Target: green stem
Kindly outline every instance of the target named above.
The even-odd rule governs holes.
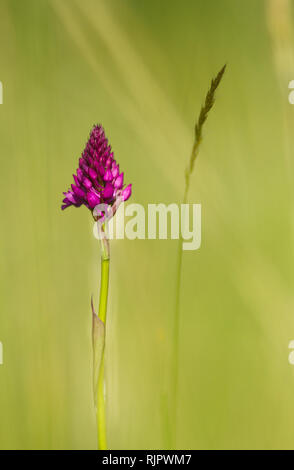
[[[106,424],[105,398],[105,392],[104,388],[105,384],[104,379],[104,351],[101,361],[99,376],[98,382],[97,397],[97,407],[96,411],[98,444],[98,450],[107,450]]]
[[[97,392],[97,407],[96,412],[98,440],[98,450],[107,450],[106,425],[105,389],[104,365],[105,363],[105,345],[103,348],[99,373]],[[99,318],[104,323],[105,327],[104,331],[106,332],[107,298],[108,300],[109,272],[109,248],[107,239],[102,239],[101,244],[102,253],[101,260],[101,282],[100,289],[99,312]]]
[[[109,257],[106,258],[102,257],[101,260],[101,281],[100,290],[99,311],[99,317],[101,321],[105,324],[106,323],[107,305],[108,294],[109,276]]]

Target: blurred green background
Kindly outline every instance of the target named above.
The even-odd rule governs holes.
[[[132,203],[180,202],[184,188],[184,172],[193,142],[193,126],[210,81],[225,62],[229,65],[204,131],[204,140],[191,182],[190,202],[202,204],[202,245],[199,251],[184,253],[180,335],[180,378],[177,438],[178,449],[294,448],[294,367],[288,363],[288,342],[294,338],[293,254],[294,230],[293,205],[293,143],[294,107],[288,101],[288,82],[294,78],[293,2],[288,0],[185,0],[181,2],[166,0],[0,0],[0,76],[4,91],[0,114],[1,186],[0,284],[1,294],[0,340],[3,344],[4,364],[0,366],[0,448],[5,449],[88,449],[96,447],[96,429],[91,386],[91,326],[90,297],[92,292],[97,305],[100,270],[99,247],[92,234],[92,219],[86,209],[60,211],[62,192],[68,188],[92,124],[102,122],[127,181],[133,183]],[[107,336],[108,436],[110,449],[159,449],[167,446],[164,407],[169,406],[171,342],[176,275],[177,241],[112,241],[111,280]]]

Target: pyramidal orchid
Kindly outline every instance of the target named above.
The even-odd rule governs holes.
[[[79,165],[76,172],[73,176],[74,181],[69,190],[63,193],[64,197],[61,209],[63,210],[71,206],[77,207],[86,206],[91,212],[98,225],[98,231],[101,247],[101,280],[98,316],[95,312],[92,299],[92,333],[93,355],[93,389],[97,423],[98,449],[107,450],[106,429],[105,394],[104,364],[106,320],[109,278],[109,268],[110,256],[109,241],[107,237],[107,224],[110,217],[114,215],[120,203],[129,199],[132,191],[131,184],[124,186],[124,173],[121,172],[101,125],[95,125],[91,132],[85,148],[79,160]]]
[[[106,204],[112,206],[119,198],[125,202],[131,195],[131,183],[124,188],[124,174],[120,170],[105,134],[103,127],[100,125],[95,125],[92,130],[88,141],[80,159],[78,168],[76,172],[73,176],[74,182],[69,190],[64,193],[65,197],[63,201],[62,209],[72,206],[79,207],[84,205],[92,211],[98,204]]]

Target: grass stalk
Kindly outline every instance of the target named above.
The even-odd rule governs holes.
[[[176,287],[175,304],[172,342],[173,346],[172,355],[172,377],[171,400],[171,418],[172,430],[171,437],[170,448],[176,448],[177,438],[177,422],[178,400],[179,376],[179,351],[180,329],[180,307],[181,293],[182,275],[183,253],[182,246],[183,240],[181,235],[178,244],[178,255],[176,277]],[[190,184],[190,180],[199,151],[200,145],[202,141],[202,133],[204,124],[213,105],[215,100],[215,93],[225,72],[226,64],[219,72],[216,77],[212,79],[211,84],[206,96],[204,105],[201,108],[194,130],[194,141],[188,166],[185,173],[185,187],[182,204],[186,204],[188,199],[188,195]]]

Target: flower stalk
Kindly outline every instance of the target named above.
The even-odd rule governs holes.
[[[105,370],[105,345],[107,308],[109,281],[109,264],[110,260],[109,243],[104,230],[105,224],[101,226],[100,236],[101,248],[101,278],[100,289],[99,310],[99,314],[98,318],[103,325],[102,335],[98,335],[95,339],[93,330],[93,351],[99,349],[102,341],[103,343],[100,360],[97,384],[96,409],[97,430],[98,442],[98,450],[107,450],[106,423],[106,415]],[[96,340],[99,344],[94,344]],[[94,385],[94,394],[95,392],[95,383]]]

